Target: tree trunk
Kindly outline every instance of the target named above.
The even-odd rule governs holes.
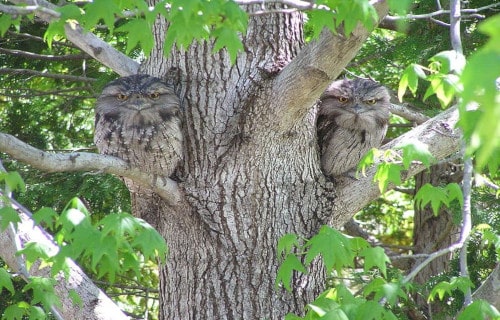
[[[443,206],[436,216],[429,205],[423,208],[415,207],[415,213],[413,238],[414,254],[430,254],[441,249],[448,247],[458,240],[459,232],[459,226],[454,224],[452,210]],[[434,186],[442,186],[449,183],[461,181],[463,173],[458,166],[448,163],[442,163],[431,167],[428,171],[421,172],[415,176],[415,190],[419,190],[424,184],[429,183]],[[418,273],[414,282],[423,286],[433,277],[449,270],[451,255],[445,255],[434,260]],[[442,310],[440,303],[427,304],[427,299],[429,290],[423,288],[415,297],[416,302],[423,312],[430,316],[435,315]],[[412,268],[420,264],[423,259],[415,259]]]
[[[333,186],[324,180],[320,171],[315,136],[315,108],[311,105],[308,113],[298,118],[295,124],[285,131],[278,129],[280,121],[271,110],[275,109],[272,81],[280,70],[296,56],[303,43],[302,25],[303,19],[301,13],[275,14],[251,18],[248,32],[244,39],[245,52],[238,57],[234,66],[225,52],[213,53],[211,43],[193,43],[186,52],[175,50],[167,61],[162,55],[161,40],[148,61],[141,67],[143,72],[165,77],[176,85],[183,101],[185,146],[184,165],[178,174],[184,197],[184,202],[175,208],[158,201],[161,222],[154,226],[164,235],[171,251],[165,266],[160,267],[161,319],[279,319],[289,312],[301,312],[307,301],[312,301],[322,287],[321,267],[314,266],[310,275],[297,277],[293,293],[274,289],[278,264],[275,250],[279,237],[292,232],[307,237],[316,232],[330,212]],[[167,27],[163,21],[158,21],[155,31],[157,40]],[[146,206],[148,211],[156,209]]]

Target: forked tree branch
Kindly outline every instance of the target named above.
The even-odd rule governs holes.
[[[343,69],[355,56],[371,32],[359,24],[348,38],[339,33],[335,35],[325,28],[318,38],[311,42],[301,50],[297,56],[283,69],[274,81],[272,87],[273,97],[277,97],[275,104],[276,119],[280,119],[279,128],[283,131],[287,131],[306,115],[310,108],[314,105],[321,94],[331,82],[340,74]],[[372,1],[380,19],[389,11],[385,0]]]
[[[173,205],[177,205],[181,200],[181,194],[176,182],[166,177],[160,177],[152,176],[135,168],[131,168],[125,161],[115,157],[85,152],[59,153],[51,153],[40,150],[33,147],[8,134],[0,133],[0,151],[8,154],[17,160],[21,161],[41,170],[51,172],[96,171],[104,173],[108,173],[128,178],[153,191]]]

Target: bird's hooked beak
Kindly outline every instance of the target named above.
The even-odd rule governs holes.
[[[150,103],[139,93],[134,93],[130,96],[129,101],[129,103],[130,107],[138,111],[142,110],[149,107],[150,105]]]
[[[363,112],[364,110],[364,109],[360,104],[356,103],[352,108],[352,109],[354,112],[354,113],[358,114]]]

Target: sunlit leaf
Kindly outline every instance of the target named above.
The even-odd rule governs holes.
[[[14,296],[15,291],[13,283],[11,277],[10,273],[5,270],[6,269],[0,268],[0,292],[2,292],[4,288],[10,292],[12,296],[13,294]]]
[[[289,291],[291,291],[291,281],[293,274],[295,270],[306,274],[306,269],[298,258],[293,254],[288,254],[283,262],[280,266],[277,272],[276,283],[275,285],[277,289],[281,283]]]
[[[369,247],[361,250],[360,256],[364,257],[364,270],[367,271],[374,267],[380,268],[379,269],[386,278],[387,263],[391,262],[389,258],[385,253],[384,249],[380,247]]]
[[[401,165],[393,163],[383,162],[378,165],[377,170],[374,176],[374,181],[378,182],[379,189],[381,193],[384,193],[389,185],[389,183],[393,183],[395,185],[401,184],[401,171],[404,169]]]

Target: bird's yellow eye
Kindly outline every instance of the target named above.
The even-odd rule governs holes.
[[[160,95],[158,92],[154,92],[152,93],[148,96],[152,99],[157,99],[161,96]]]
[[[338,100],[343,103],[347,102],[348,100],[348,98],[346,97],[341,96],[337,98],[339,99]]]
[[[367,101],[365,102],[372,105],[376,103],[378,101],[375,99],[374,99],[365,100]]]
[[[118,100],[123,101],[127,100],[128,98],[128,96],[124,94],[118,93],[120,94],[116,94],[118,95],[116,96]]]

